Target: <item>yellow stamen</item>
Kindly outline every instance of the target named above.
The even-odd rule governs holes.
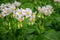
[[[26,12],[27,15],[31,13],[27,12]]]
[[[6,14],[10,12],[10,10],[6,10],[5,13]]]
[[[15,10],[15,8],[12,8],[12,10]]]
[[[22,12],[19,12],[19,14],[22,14]]]

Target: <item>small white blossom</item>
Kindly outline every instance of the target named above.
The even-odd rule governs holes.
[[[30,21],[35,21],[35,17],[33,16],[31,16],[30,19]]]
[[[54,2],[60,2],[60,0],[54,0]]]
[[[36,13],[35,11],[30,18],[30,21],[35,21]]]
[[[6,3],[5,5],[4,3],[4,8],[8,8],[12,5],[10,3]]]
[[[0,6],[0,10],[4,9],[4,4],[1,4]]]
[[[24,18],[23,10],[25,9],[20,8],[22,9],[18,9],[15,11],[13,11],[13,15],[16,19],[20,20],[23,16]]]
[[[39,11],[43,12],[42,11],[42,9],[39,5],[38,10]]]
[[[26,8],[25,12],[26,11],[25,17],[26,15],[26,18],[30,17],[32,14],[32,10],[30,8]]]
[[[10,14],[12,11],[10,8],[6,8],[2,10],[2,15],[3,17]]]
[[[50,15],[53,11],[53,10],[52,6],[48,5],[44,6],[42,8],[40,7],[38,7],[38,10],[46,15]]]
[[[20,7],[21,3],[16,1],[13,3],[13,4],[18,7],[19,5]]]
[[[13,5],[12,5],[8,7],[13,11],[17,8]]]

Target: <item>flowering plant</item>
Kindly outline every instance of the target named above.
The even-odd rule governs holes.
[[[60,40],[60,35],[59,37],[60,33],[60,14],[59,16],[60,10],[60,1],[58,0],[16,0],[18,1],[11,0],[13,1],[6,0],[2,1],[2,0],[0,2],[1,3],[0,6],[0,39],[3,40]]]

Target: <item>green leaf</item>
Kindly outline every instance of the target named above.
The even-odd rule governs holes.
[[[44,37],[44,40],[60,40],[59,32],[57,32],[54,30],[51,30],[47,31],[44,35],[45,39]]]

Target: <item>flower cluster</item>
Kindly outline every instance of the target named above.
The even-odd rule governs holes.
[[[50,5],[45,5],[47,6],[39,7],[38,6],[38,11],[44,13],[46,15],[50,15],[53,11],[53,7]]]
[[[19,9],[16,9],[13,13],[13,17],[14,17],[20,21],[20,22],[24,20],[25,16],[27,19],[28,17],[30,21],[34,21],[32,20],[35,19],[36,11],[34,14],[30,8],[22,9],[23,8]]]
[[[1,13],[0,15],[4,17],[12,13],[15,9],[21,5],[21,3],[16,1],[15,2],[11,4],[12,3],[8,3],[0,5],[0,9]]]
[[[4,17],[12,13],[13,13],[13,17],[19,20],[19,21],[23,21],[24,19],[24,17],[29,18],[30,21],[32,21],[36,18],[35,17],[36,12],[32,13],[32,10],[30,8],[22,9],[23,8],[19,9],[19,7],[17,10],[17,6],[18,7],[22,4],[19,2],[15,1],[15,2],[11,4],[12,3],[2,4],[0,7],[0,12],[1,10],[0,18],[1,16]]]
[[[17,20],[21,22],[25,19],[28,19],[29,21],[30,23],[30,21],[35,22],[36,14],[36,12],[31,12],[33,11],[29,8],[24,9],[22,8],[17,8],[22,4],[19,2],[15,1],[15,2],[11,4],[12,3],[8,3],[0,5],[0,12],[1,10],[0,18],[1,16],[4,17],[12,13],[13,13],[13,17],[17,19]],[[47,6],[39,7],[38,6],[38,11],[44,13],[46,15],[50,15],[53,11],[53,7],[50,5],[45,5]]]

